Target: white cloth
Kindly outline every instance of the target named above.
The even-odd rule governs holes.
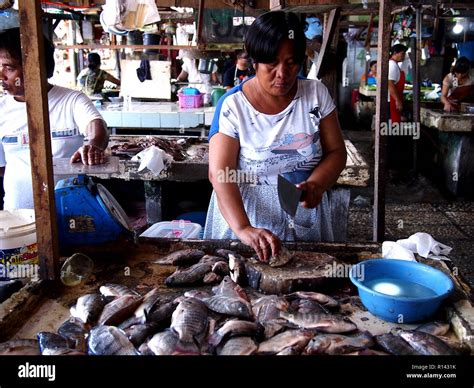
[[[211,74],[207,74],[199,72],[196,64],[196,60],[191,58],[184,57],[183,60],[182,70],[188,74],[189,87],[193,87],[197,88],[200,92],[205,94],[204,99],[204,104],[209,103],[211,99],[212,87],[211,78]],[[214,63],[211,72],[212,73],[216,72],[218,67]]]
[[[131,161],[139,161],[140,165],[138,169],[138,173],[142,171],[146,168],[150,171],[156,176],[159,176],[162,170],[166,168],[173,161],[173,157],[166,153],[166,152],[155,146],[150,146],[136,155],[132,157]]]
[[[252,176],[256,176],[258,184],[269,184],[276,185],[278,174],[287,173],[291,174],[298,173],[309,175],[322,158],[322,148],[320,143],[319,122],[335,109],[334,103],[327,89],[320,81],[299,79],[298,84],[298,89],[293,101],[280,113],[271,115],[261,113],[252,106],[243,93],[240,85],[235,93],[226,95],[221,104],[216,111],[210,133],[210,137],[217,132],[222,133],[239,140],[240,146],[238,169],[250,172]],[[298,183],[306,179],[295,179]]]
[[[389,68],[388,79],[392,81],[396,84],[400,79],[401,74],[400,72],[400,68],[397,62],[393,60],[389,60]],[[388,101],[390,101],[390,92],[388,92]]]
[[[34,208],[32,189],[31,168],[27,122],[26,103],[17,101],[11,96],[7,95],[0,98],[0,109],[2,113],[0,117],[0,166],[6,166],[4,181],[5,196],[4,201],[4,209]],[[93,120],[102,118],[88,97],[80,92],[57,86],[53,86],[48,95],[50,119],[52,154],[54,158],[62,158],[71,157],[76,150],[83,145],[87,125]],[[1,158],[3,152],[5,157]]]
[[[450,260],[446,256],[451,252],[452,248],[433,239],[433,238],[430,234],[419,232],[412,235],[407,239],[400,239],[395,242],[391,241],[387,241],[382,244],[382,257],[386,258],[415,261],[415,253],[422,257],[437,260]]]
[[[314,51],[314,55],[312,59],[311,58],[312,64],[308,73],[307,78],[307,79],[311,79],[316,80],[317,78],[316,69],[316,65],[318,60],[319,54],[317,51]]]

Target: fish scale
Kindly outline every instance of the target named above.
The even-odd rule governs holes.
[[[173,329],[178,335],[181,342],[194,342],[197,336],[203,335],[207,329],[208,321],[207,308],[202,302],[196,299],[188,298],[180,302],[178,306],[172,315],[171,329]]]

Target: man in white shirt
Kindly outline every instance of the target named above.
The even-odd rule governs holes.
[[[400,68],[398,64],[404,60],[406,55],[407,47],[401,44],[396,44],[391,48],[389,64],[389,72],[388,79],[389,94],[388,99],[390,103],[390,116],[392,123],[397,123],[401,122],[401,114],[403,111],[403,93],[405,82],[405,73]]]
[[[4,208],[8,210],[24,208],[33,208],[32,177],[27,120],[20,37],[20,32],[18,28],[3,31],[0,35],[0,58],[1,82],[6,95],[0,97],[0,110],[2,114],[0,118],[0,167],[5,167],[4,186],[5,191]],[[53,158],[68,157],[73,162],[81,162],[88,165],[102,164],[106,161],[104,151],[108,143],[108,135],[106,125],[101,116],[87,96],[80,92],[53,85],[48,84],[48,102],[51,131],[51,144]],[[54,70],[54,45],[45,39],[45,55],[47,75],[50,79]],[[85,136],[88,140],[87,144],[83,144]]]

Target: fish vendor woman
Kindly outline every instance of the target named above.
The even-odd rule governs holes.
[[[208,212],[204,237],[210,239],[239,239],[254,249],[261,260],[265,261],[280,251],[280,240],[321,241],[334,241],[334,236],[327,190],[335,183],[346,163],[346,151],[334,103],[326,87],[318,80],[297,79],[297,75],[304,60],[306,40],[303,27],[295,14],[278,11],[263,14],[255,20],[246,34],[245,47],[254,64],[256,76],[233,88],[219,101],[210,131],[209,177],[214,189]],[[279,203],[277,188],[277,176],[282,175],[305,192],[295,218],[288,218]],[[244,171],[249,179],[237,182],[224,179],[223,171],[238,170]]]

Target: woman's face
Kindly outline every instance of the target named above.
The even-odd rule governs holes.
[[[459,80],[463,80],[468,77],[469,72],[463,73],[461,73],[455,72],[455,77]]]
[[[377,65],[376,63],[374,64],[370,67],[370,72],[371,70],[372,74],[376,74],[377,70]]]
[[[293,56],[293,45],[290,40],[284,40],[281,44],[275,62],[271,63],[257,63],[255,66],[256,76],[263,89],[272,96],[284,96],[288,94],[295,85],[298,72],[299,72],[300,64],[295,62]]]

